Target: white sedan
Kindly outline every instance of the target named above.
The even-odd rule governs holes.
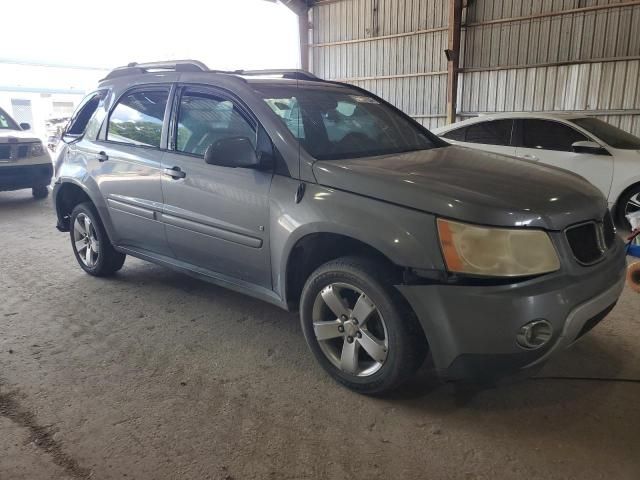
[[[624,216],[640,210],[640,138],[596,118],[578,114],[497,113],[484,115],[436,129],[433,132],[454,144],[512,156],[557,166],[580,175],[600,189],[608,199],[611,208],[620,224],[625,224]]]

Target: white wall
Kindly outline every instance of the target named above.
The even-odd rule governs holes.
[[[54,111],[53,102],[72,102],[74,107],[83,99],[83,94],[68,94],[48,93],[26,92],[14,92],[0,91],[0,107],[6,111],[12,116],[14,116],[11,99],[30,100],[31,104],[33,120],[32,130],[36,135],[45,140],[47,135],[45,127],[45,122],[54,116]]]

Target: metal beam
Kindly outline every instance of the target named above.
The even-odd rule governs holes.
[[[462,7],[462,0],[449,0],[448,5],[448,47],[445,52],[447,56],[447,102],[446,113],[447,123],[454,123],[456,119],[459,67],[461,29]]]
[[[433,76],[446,75],[449,73],[446,71],[433,71],[429,72],[421,72],[404,74],[386,75],[381,75],[361,77],[351,77],[328,79],[326,80],[331,80],[350,83],[352,82],[374,80],[396,79],[409,78],[422,77]]]
[[[320,43],[310,44],[311,47],[316,48],[333,46],[351,44],[366,42],[372,42],[382,40],[426,34],[442,32],[448,30],[448,27],[437,27],[435,28],[425,29],[407,32],[362,38],[357,38],[355,39]]]
[[[299,16],[306,15],[309,8],[308,2],[304,0],[277,0],[286,6]],[[270,1],[275,1],[273,0],[267,0]]]
[[[307,11],[298,15],[299,29],[300,60],[301,69],[308,71],[310,70],[310,63],[309,59],[310,55],[309,42],[309,34],[311,26],[311,23],[309,19],[309,12]]]
[[[487,67],[479,67],[459,68],[458,72],[468,73],[489,71],[510,70],[537,68],[555,67],[586,64],[599,63],[607,63],[616,62],[635,61],[640,60],[640,56],[621,56],[619,57],[611,57],[593,58],[541,63],[502,65]]]
[[[572,14],[584,13],[617,8],[631,7],[640,6],[640,1],[628,1],[626,2],[612,3],[557,11],[518,17],[503,18],[485,21],[481,22],[469,23],[465,25],[466,28],[492,25],[516,22],[535,20]]]

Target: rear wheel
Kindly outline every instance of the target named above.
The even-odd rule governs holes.
[[[85,272],[95,276],[106,276],[111,275],[122,268],[126,257],[125,255],[116,251],[110,243],[98,214],[91,203],[86,202],[76,206],[72,212],[70,234],[73,251],[78,262]]]
[[[32,188],[32,196],[37,199],[42,199],[47,197],[49,193],[48,187],[46,186],[38,186]]]
[[[304,334],[310,348],[320,365],[336,380],[351,389],[364,394],[381,394],[396,388],[412,376],[424,360],[427,349],[426,341],[416,319],[392,283],[393,274],[383,263],[357,257],[345,257],[327,263],[316,270],[307,281],[302,293],[301,304],[301,321]]]

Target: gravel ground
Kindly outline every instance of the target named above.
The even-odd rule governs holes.
[[[269,305],[129,257],[122,272],[111,279],[95,279],[83,273],[74,260],[67,235],[55,231],[51,200],[34,201],[27,190],[0,195],[0,480],[39,479],[362,479],[512,478],[517,479],[640,479],[640,384],[620,379],[640,379],[640,296],[626,289],[615,311],[587,337],[549,363],[538,376],[607,378],[619,381],[551,379],[528,380],[480,390],[437,383],[426,367],[412,384],[388,399],[362,397],[336,385],[316,366],[307,350],[296,316]]]

